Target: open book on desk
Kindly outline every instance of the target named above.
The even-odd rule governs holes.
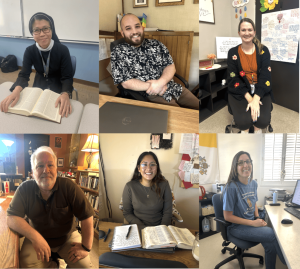
[[[20,98],[14,107],[12,107],[9,104],[8,112],[21,115],[28,116],[34,116],[52,121],[59,123],[61,122],[61,116],[59,113],[60,103],[55,109],[55,103],[57,99],[60,95],[50,90],[44,90],[37,88],[26,87],[22,90],[20,94]]]
[[[136,224],[126,225],[115,227],[114,231],[114,235],[112,241],[109,245],[112,251],[120,251],[131,250],[141,248],[138,250],[152,250],[155,252],[160,252],[173,253],[175,247],[185,249],[192,249],[193,243],[195,237],[188,229],[173,227],[175,226],[168,226],[163,225],[152,227],[146,227],[141,231],[142,235],[142,243],[141,241],[138,228]],[[129,226],[133,226],[132,227],[127,240],[126,237],[128,230]]]
[[[142,230],[142,247],[148,249],[152,249],[168,247],[175,247],[183,249],[192,249],[195,237],[188,229],[184,228],[178,228],[174,226],[159,225],[154,227],[147,227]]]

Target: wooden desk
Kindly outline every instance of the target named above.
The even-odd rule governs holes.
[[[300,220],[284,210],[285,206],[285,203],[279,202],[282,205],[278,206],[273,206],[265,205],[268,215],[271,224],[273,228],[278,242],[281,249],[286,262],[289,269],[295,269],[299,268],[300,260],[299,252],[300,232]],[[281,220],[285,218],[293,220],[293,224],[281,224]]]
[[[183,263],[190,268],[199,268],[199,262],[196,260],[194,258],[191,250],[176,249],[175,253],[170,254],[166,253],[161,253],[137,251],[131,250],[133,251],[125,251],[117,252],[123,255],[125,255],[145,258],[158,259],[169,260],[181,262]],[[113,236],[114,227],[122,225],[122,223],[100,222],[99,226],[101,231],[102,230],[106,233],[110,227],[111,231],[107,238],[106,242],[103,242],[103,239],[99,241],[99,256],[100,256],[104,253],[109,252],[111,251],[108,245],[111,240],[112,240]],[[106,267],[99,265],[100,268],[106,268]],[[195,234],[195,231],[191,230],[192,233]]]
[[[6,198],[6,200],[0,204],[0,268],[19,268],[19,236],[11,230],[8,227],[6,221],[6,211],[12,199],[10,198]],[[0,198],[4,198],[8,196],[2,196]],[[13,193],[8,194],[13,196]]]
[[[107,102],[111,102],[127,104],[139,106],[164,110],[168,110],[168,120],[167,133],[199,133],[199,111],[190,109],[176,107],[165,105],[148,102],[145,102],[116,97],[108,96],[99,94],[99,108]]]

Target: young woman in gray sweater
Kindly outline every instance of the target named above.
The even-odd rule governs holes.
[[[170,187],[168,182],[162,175],[157,157],[153,152],[143,152],[138,158],[132,179],[125,185],[123,193],[123,214],[125,219],[131,224],[138,224],[142,228],[146,226],[167,225],[171,225],[172,211],[172,196]]]

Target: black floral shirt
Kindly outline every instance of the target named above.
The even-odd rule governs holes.
[[[137,79],[145,82],[149,80],[156,80],[160,78],[163,72],[164,68],[174,63],[172,58],[168,50],[165,45],[158,41],[153,39],[145,39],[140,47],[134,47],[127,43],[122,43],[116,46],[111,53],[111,60],[112,76],[115,84],[119,84],[131,79]],[[167,101],[170,102],[173,96],[177,101],[182,92],[182,86],[172,80],[167,84],[168,88],[162,97]]]

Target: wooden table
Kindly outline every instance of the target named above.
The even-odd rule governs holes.
[[[190,109],[165,105],[148,102],[133,100],[122,98],[103,95],[99,94],[99,108],[107,102],[112,102],[139,106],[158,109],[164,110],[168,110],[168,120],[167,133],[199,133],[199,111]]]
[[[299,268],[300,260],[299,252],[300,232],[300,220],[284,210],[285,206],[286,207],[284,202],[279,202],[281,206],[275,206],[265,205],[266,210],[271,224],[273,228],[278,242],[281,249],[286,262],[289,269],[295,269]],[[284,218],[293,220],[293,224],[282,224],[281,221]],[[266,202],[268,203],[272,201]]]
[[[125,251],[117,252],[123,255],[133,256],[138,257],[156,259],[169,260],[176,261],[184,263],[187,267],[192,268],[199,268],[199,262],[196,260],[194,258],[191,250],[176,249],[174,253],[168,254],[170,253],[162,253],[137,251],[131,250],[133,251]],[[108,245],[111,240],[112,240],[113,236],[114,227],[122,225],[122,223],[100,222],[99,226],[101,231],[107,232],[110,227],[111,231],[107,238],[106,242],[103,242],[103,239],[99,241],[99,257],[104,253],[111,251]],[[99,265],[100,268],[106,268],[106,267]],[[195,231],[191,230],[192,233],[195,234]]]
[[[6,198],[6,200],[0,204],[0,268],[19,268],[19,236],[8,227],[6,221],[6,211],[12,199],[10,198]],[[8,196],[2,196],[0,198],[4,198]],[[8,194],[13,196],[13,193]]]

